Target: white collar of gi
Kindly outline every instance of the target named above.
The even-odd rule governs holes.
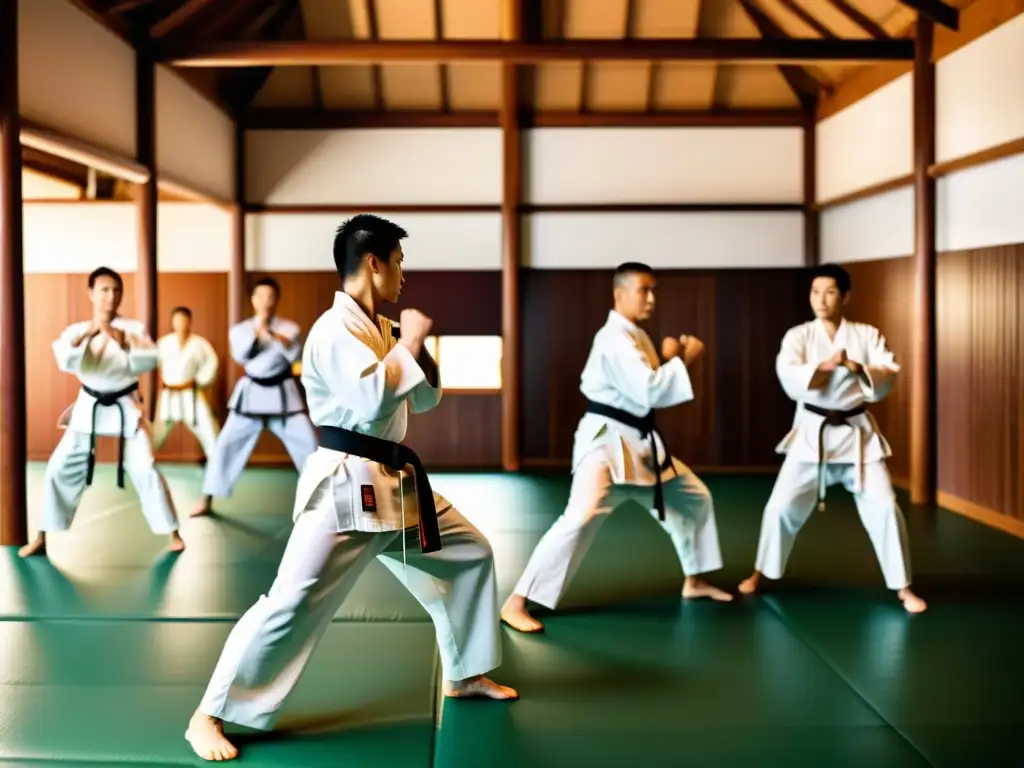
[[[631,332],[636,330],[637,326],[625,317],[613,309],[609,311],[608,320],[610,322],[615,323],[624,327]]]

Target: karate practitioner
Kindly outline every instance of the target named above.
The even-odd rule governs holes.
[[[887,588],[894,590],[908,612],[924,612],[927,604],[911,591],[908,542],[904,518],[897,503],[885,462],[892,450],[864,405],[885,399],[900,369],[879,330],[867,324],[851,322],[842,315],[851,294],[850,274],[837,265],[825,265],[814,270],[809,300],[816,319],[790,329],[783,338],[776,362],[776,372],[786,394],[797,403],[793,427],[776,449],[786,457],[764,512],[754,574],[739,585],[739,592],[752,595],[758,588],[762,577],[781,579],[797,534],[815,508],[823,509],[827,486],[841,484],[854,495],[857,511],[875,549]]]
[[[404,583],[434,621],[446,696],[514,699],[518,692],[490,681],[484,674],[500,665],[501,647],[493,557],[489,542],[447,500],[432,491],[416,455],[399,442],[405,437],[409,409],[414,413],[430,410],[442,399],[437,368],[423,344],[432,322],[417,310],[402,310],[400,327],[378,314],[383,304],[396,302],[403,286],[402,227],[365,213],[346,222],[337,232],[333,256],[344,288],[310,331],[303,355],[302,377],[312,417],[321,430],[321,443],[301,473],[294,506],[295,524],[273,586],[240,620],[230,634],[207,690],[184,735],[196,753],[206,760],[231,760],[239,753],[223,734],[222,721],[270,731],[286,698],[299,679],[324,631],[365,567],[376,557]],[[407,551],[407,543],[418,527],[419,551]],[[359,650],[354,648],[342,664],[358,662]]]
[[[204,454],[208,458],[213,454],[218,434],[218,426],[203,390],[212,385],[218,370],[219,360],[211,344],[204,338],[191,332],[192,312],[186,307],[178,306],[172,312],[172,332],[158,340],[157,345],[162,385],[154,427],[153,450],[159,450],[176,423],[184,423],[199,442]]]
[[[102,266],[90,274],[88,283],[94,318],[69,325],[52,346],[59,370],[76,375],[82,386],[68,416],[65,431],[50,459],[45,472],[42,517],[37,538],[18,552],[23,557],[46,554],[47,533],[69,529],[86,487],[92,484],[95,460],[95,436],[118,436],[117,485],[124,489],[124,474],[129,476],[139,496],[142,512],[153,533],[169,535],[171,551],[182,551],[185,545],[179,534],[177,516],[165,482],[154,464],[150,428],[137,397],[139,375],[156,369],[158,353],[142,322],[117,315],[123,294],[123,281],[118,273]]]
[[[306,411],[292,368],[302,351],[300,327],[294,322],[275,315],[280,289],[277,282],[271,278],[262,278],[255,284],[251,298],[255,316],[230,328],[229,342],[232,359],[244,367],[245,375],[237,383],[228,404],[229,413],[207,463],[202,498],[191,514],[196,516],[212,512],[212,497],[229,497],[263,430],[268,427],[283,443],[296,469],[301,470],[307,459],[317,449],[317,437]]]
[[[682,594],[685,598],[707,597],[729,602],[734,596],[705,582],[700,575],[722,568],[713,501],[707,488],[685,464],[670,455],[654,424],[654,410],[684,403],[694,398],[688,367],[702,354],[703,344],[692,335],[662,340],[662,365],[649,335],[636,324],[650,318],[654,308],[655,275],[649,266],[631,262],[618,267],[613,276],[614,308],[596,335],[582,374],[580,389],[588,401],[587,413],[581,418],[574,438],[573,477],[567,508],[540,541],[513,592],[502,609],[502,620],[520,632],[540,632],[544,626],[527,612],[528,600],[553,610],[557,606],[603,521],[621,504],[632,499],[646,506],[661,522],[675,548],[685,579]]]

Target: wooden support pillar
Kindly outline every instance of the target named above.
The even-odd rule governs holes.
[[[18,79],[18,0],[0,0],[0,341],[0,482],[0,545],[19,546],[27,544],[26,466],[26,360],[24,314],[22,180]]]
[[[517,471],[520,467],[520,394],[521,364],[519,280],[522,228],[520,214],[522,187],[522,155],[519,98],[519,68],[513,63],[502,63],[502,97],[500,113],[503,153],[502,224],[503,240],[502,263],[502,330],[503,340],[502,363],[502,462],[505,471]],[[523,4],[517,0],[504,0],[504,38],[515,42],[522,39],[523,25]]]
[[[916,28],[916,54],[913,75],[913,83],[915,226],[913,327],[910,412],[910,480],[911,504],[935,504],[937,476],[935,371],[936,365],[935,326],[936,263],[936,205],[935,182],[927,170],[935,161],[935,67],[932,59],[933,41],[933,21],[919,15]]]
[[[818,265],[820,258],[820,214],[817,208],[816,191],[816,172],[817,168],[816,155],[816,104],[806,105],[804,112],[805,120],[803,128],[803,205],[804,227],[804,266],[811,267]]]
[[[136,121],[137,161],[149,174],[148,181],[138,185],[136,197],[138,228],[138,250],[135,282],[136,302],[136,315],[144,324],[149,334],[155,339],[158,333],[158,311],[157,216],[158,194],[156,158],[156,128],[155,65],[146,42],[136,45]],[[140,388],[148,418],[154,418],[157,388],[156,373],[142,377]]]
[[[245,131],[240,116],[235,123],[235,203],[232,210],[232,252],[228,276],[228,315],[229,327],[243,320],[245,315],[246,295],[246,268],[245,263],[246,237],[245,214]],[[226,381],[228,393],[232,391],[238,379],[239,369],[235,364],[226,366]]]

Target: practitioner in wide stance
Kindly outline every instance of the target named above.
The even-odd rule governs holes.
[[[431,410],[442,399],[437,368],[423,344],[432,322],[418,310],[402,310],[399,327],[378,313],[384,304],[396,302],[403,286],[401,241],[407,232],[389,221],[365,214],[350,219],[337,231],[333,256],[344,288],[310,331],[303,355],[302,377],[312,417],[321,430],[321,444],[301,472],[294,507],[295,523],[273,586],[238,622],[228,639],[205,694],[185,733],[196,754],[207,760],[231,760],[239,753],[223,734],[223,720],[268,731],[331,620],[365,566],[378,557],[422,604],[434,622],[447,696],[513,699],[519,694],[483,676],[500,664],[501,650],[493,556],[488,541],[448,501],[433,492],[416,454],[400,444],[406,432],[408,414]],[[418,531],[418,550],[406,551],[407,534]]]
[[[38,537],[20,550],[21,557],[46,554],[47,533],[69,529],[86,487],[93,483],[96,435],[118,437],[117,487],[123,488],[126,471],[139,495],[142,513],[154,534],[169,535],[171,552],[185,549],[179,533],[176,512],[164,481],[154,463],[149,424],[143,414],[137,395],[139,375],[157,368],[157,351],[142,322],[117,315],[123,294],[123,280],[117,272],[101,266],[89,275],[88,288],[93,310],[93,319],[71,324],[52,345],[59,370],[76,375],[82,385],[66,423],[66,429],[48,463],[45,474],[42,517]]]
[[[777,375],[786,394],[797,403],[793,427],[776,449],[786,457],[764,512],[754,574],[740,584],[739,592],[752,595],[759,587],[762,575],[774,580],[782,577],[797,534],[814,509],[823,509],[827,486],[841,484],[853,494],[858,512],[874,548],[888,589],[894,590],[908,612],[917,613],[926,610],[926,603],[911,591],[908,542],[904,518],[895,497],[885,461],[891,454],[890,448],[865,406],[886,398],[900,369],[878,328],[847,320],[842,312],[850,297],[851,276],[838,265],[824,265],[814,270],[809,300],[816,319],[790,329],[783,338],[776,362]]]
[[[198,441],[207,459],[213,454],[218,434],[218,426],[203,390],[212,385],[217,374],[219,361],[216,353],[209,341],[191,331],[192,314],[190,308],[179,306],[172,311],[172,332],[159,339],[157,343],[162,386],[155,419],[153,440],[154,450],[159,450],[176,423],[184,423]]]
[[[661,344],[662,364],[650,338],[637,324],[650,318],[654,308],[655,277],[650,266],[629,262],[618,267],[613,276],[614,308],[596,335],[582,373],[580,389],[588,401],[587,410],[578,425],[574,440],[572,485],[566,509],[540,541],[513,592],[502,609],[502,620],[520,632],[540,632],[544,626],[527,612],[527,600],[551,609],[556,608],[604,519],[621,504],[632,498],[655,513],[673,543],[685,577],[682,595],[686,598],[708,597],[723,601],[732,600],[732,595],[705,582],[700,575],[722,568],[713,501],[707,488],[685,464],[670,455],[654,423],[654,410],[684,403],[694,398],[688,367],[701,355],[704,346],[696,337],[665,338]]]
[[[291,368],[300,356],[302,348],[300,328],[295,322],[276,316],[276,308],[280,293],[279,285],[271,278],[263,278],[255,283],[251,298],[255,316],[233,326],[229,333],[230,352],[233,359],[244,368],[245,374],[237,383],[228,404],[229,413],[208,460],[203,487],[203,497],[191,514],[195,516],[212,512],[212,497],[230,497],[263,430],[268,427],[283,443],[296,469],[301,470],[306,460],[317,448],[316,435]]]

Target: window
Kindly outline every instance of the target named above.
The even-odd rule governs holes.
[[[462,390],[499,391],[502,385],[501,370],[502,336],[430,336],[425,341],[426,348],[438,364],[442,389],[456,391]]]

